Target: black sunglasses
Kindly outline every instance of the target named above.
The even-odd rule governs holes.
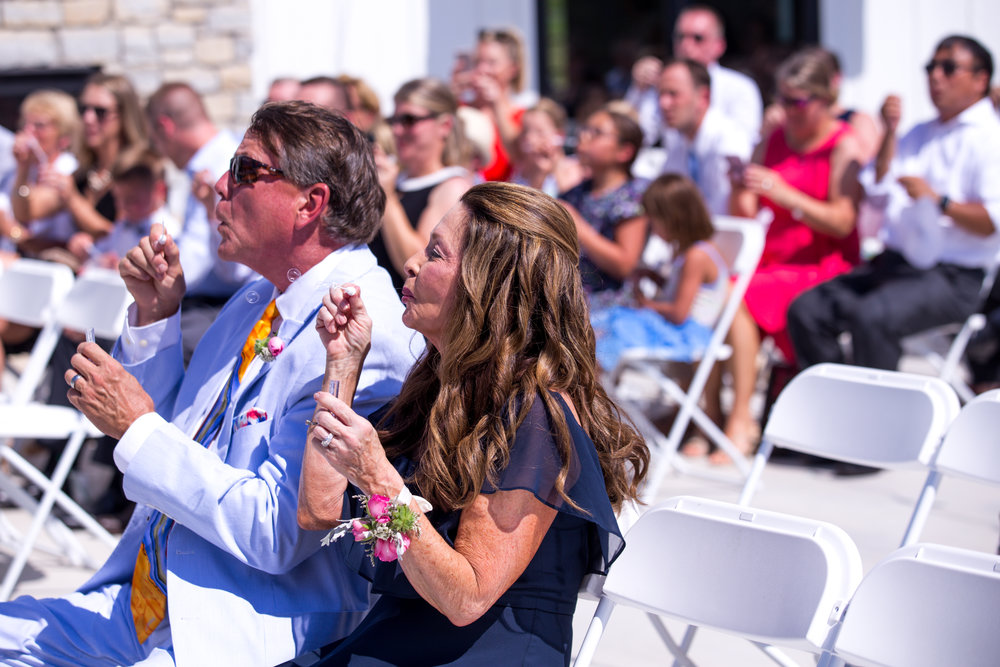
[[[673,38],[675,42],[683,42],[685,38],[690,38],[696,43],[700,44],[708,38],[707,34],[691,32],[681,32],[679,31],[674,33]]]
[[[400,125],[405,129],[410,129],[419,122],[435,118],[440,114],[432,113],[423,116],[419,116],[408,113],[404,113],[388,117],[385,121],[391,126],[396,125]]]
[[[88,111],[93,111],[98,122],[102,123],[113,110],[109,107],[105,107],[88,104],[79,104],[78,107],[79,113],[82,118]]]
[[[800,98],[782,95],[777,96],[778,103],[782,106],[787,108],[804,109],[814,97],[812,96],[802,97]]]
[[[277,168],[270,166],[244,155],[236,155],[230,160],[229,174],[233,181],[238,184],[251,184],[256,182],[260,177],[259,169],[264,169],[269,173],[279,176],[284,176],[284,172]]]
[[[926,74],[931,75],[936,68],[940,67],[946,77],[951,77],[958,69],[966,69],[973,72],[978,70],[978,67],[961,65],[950,59],[945,59],[941,60],[931,60],[924,67]]]

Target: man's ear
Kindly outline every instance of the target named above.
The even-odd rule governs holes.
[[[315,183],[302,191],[296,224],[296,227],[303,227],[321,219],[329,203],[330,197],[329,186],[323,183]]]

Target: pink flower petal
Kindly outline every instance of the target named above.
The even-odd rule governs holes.
[[[377,518],[384,516],[387,516],[392,506],[391,499],[386,496],[375,494],[370,497],[368,501],[368,510],[372,517]]]
[[[395,544],[390,540],[380,540],[375,541],[373,548],[373,553],[380,561],[387,562],[391,562],[397,560],[397,554]]]

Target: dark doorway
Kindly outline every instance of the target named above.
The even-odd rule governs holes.
[[[684,7],[693,3],[680,0],[623,0],[613,3],[596,0],[538,0],[540,81],[542,94],[563,102],[572,117],[579,108],[588,106],[601,97],[619,97],[627,86],[632,62],[642,55],[651,54],[664,58],[670,55],[670,37],[676,17]],[[719,0],[705,3],[713,7],[724,17],[728,47],[721,64],[747,73],[756,80],[766,101],[770,99],[773,87],[772,74],[780,61],[799,46],[819,42],[818,0]]]
[[[39,89],[54,89],[63,91],[75,97],[82,91],[84,83],[89,76],[101,69],[98,67],[15,69],[0,71],[0,124],[12,130],[17,130],[20,104],[27,95]]]

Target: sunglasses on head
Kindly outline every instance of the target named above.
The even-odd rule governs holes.
[[[284,176],[283,171],[277,168],[268,165],[244,155],[236,155],[231,159],[230,164],[229,173],[234,183],[241,184],[251,184],[256,182],[261,177],[260,170],[263,169],[269,173],[278,176]]]
[[[814,97],[811,96],[798,98],[788,96],[780,95],[777,100],[780,105],[787,108],[804,109]]]
[[[92,111],[99,122],[104,122],[108,115],[113,111],[110,107],[106,107],[89,104],[81,104],[77,106],[81,117],[85,115],[88,111]]]
[[[977,71],[978,67],[961,65],[951,59],[944,59],[940,60],[931,60],[924,67],[926,74],[931,75],[936,68],[940,68],[946,77],[951,77],[958,69],[966,69],[970,71]]]
[[[690,39],[699,44],[706,40],[709,36],[707,34],[688,32],[681,32],[679,31],[674,33],[673,37],[675,42],[682,42],[686,39]]]
[[[402,113],[387,118],[386,121],[390,126],[399,125],[408,130],[418,123],[430,119],[435,118],[440,114],[430,113],[423,116],[419,116],[408,113]]]

